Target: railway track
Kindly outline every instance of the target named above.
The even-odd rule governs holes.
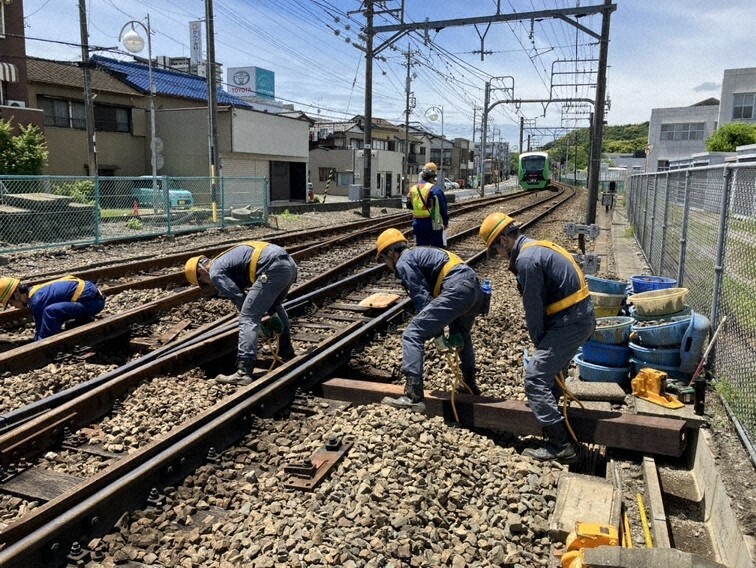
[[[392,333],[405,320],[410,302],[381,266],[364,267],[371,262],[375,249],[364,251],[336,267],[327,277],[313,276],[292,292],[287,303],[299,357],[264,374],[252,386],[237,388],[217,385],[209,387],[198,367],[210,373],[226,364],[236,349],[236,325],[233,313],[191,331],[176,341],[79,386],[74,392],[59,393],[55,402],[39,401],[33,409],[19,409],[0,418],[0,463],[3,468],[0,490],[24,500],[21,509],[34,500],[43,503],[0,531],[0,565],[54,565],[94,557],[87,544],[93,536],[106,533],[126,510],[136,508],[145,502],[158,507],[164,498],[160,488],[179,482],[204,463],[217,461],[218,454],[239,441],[252,427],[255,416],[272,416],[289,407],[297,392],[310,391],[348,362],[350,354],[364,348],[374,337]],[[485,259],[485,252],[480,250],[476,226],[453,235],[450,247],[473,264]],[[171,400],[178,396],[198,401],[192,416],[184,416],[181,425],[155,432],[154,421],[162,415],[169,422],[175,418],[170,412]],[[385,312],[359,306],[359,300],[373,291],[392,291],[403,297]],[[152,429],[133,435],[128,443],[114,441],[112,425],[122,429],[147,415],[153,423]],[[561,205],[553,196],[548,196],[549,206],[534,204],[512,214],[525,225],[532,221],[526,217],[540,218]],[[77,474],[56,472],[56,465],[34,459],[55,446],[72,457],[65,468]],[[165,399],[160,397],[160,390],[177,381],[184,390],[172,390]],[[439,404],[440,413],[449,416],[448,402]],[[140,398],[138,413],[129,403]]]

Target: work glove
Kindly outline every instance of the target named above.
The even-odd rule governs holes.
[[[453,350],[458,351],[464,347],[464,341],[462,335],[457,332],[453,332],[448,337],[443,334],[440,335],[434,339],[437,348],[441,351]]]
[[[273,337],[274,335],[283,333],[284,328],[283,323],[279,316],[276,314],[271,316],[265,321],[261,322],[260,327],[260,333],[262,337],[267,338]]]

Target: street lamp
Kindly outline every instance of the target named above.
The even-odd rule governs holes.
[[[153,207],[157,212],[157,154],[158,152],[156,134],[155,99],[155,86],[153,78],[152,58],[150,21],[149,14],[147,14],[146,21],[146,26],[140,21],[136,20],[132,20],[124,24],[119,34],[119,39],[128,51],[135,54],[140,52],[144,49],[145,41],[134,28],[135,24],[139,26],[145,31],[147,37],[148,59],[148,74],[150,89],[150,107],[151,147],[152,182],[153,196]],[[130,29],[124,33],[124,32],[130,25]]]
[[[438,120],[440,114],[441,126],[441,156],[440,173],[441,187],[445,188],[444,159],[444,147],[445,143],[444,134],[444,112],[442,106],[434,106],[427,109],[426,113],[425,113],[428,119],[434,122]]]

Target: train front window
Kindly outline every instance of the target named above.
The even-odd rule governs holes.
[[[526,172],[543,171],[545,168],[545,157],[539,156],[535,156],[523,160],[523,167]]]

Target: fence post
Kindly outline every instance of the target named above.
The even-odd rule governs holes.
[[[162,184],[163,190],[166,196],[166,232],[169,237],[172,233],[172,214],[169,184],[168,176],[162,176]]]
[[[668,171],[665,175],[665,198],[662,229],[662,234],[658,274],[660,276],[664,275],[663,271],[664,257],[666,246],[668,222],[669,196],[670,192],[669,188],[670,176]]]
[[[329,187],[331,182],[333,178],[334,170],[332,169],[331,168],[324,191],[323,198],[323,203],[325,203],[329,191]]]
[[[660,176],[657,174],[655,178],[653,204],[652,208],[650,241],[649,241],[647,261],[648,261],[649,267],[653,268],[652,259],[653,261],[654,239],[656,229],[656,225],[655,221],[656,219],[657,201],[659,189],[659,184]]]
[[[100,244],[100,232],[101,212],[100,207],[101,205],[99,179],[99,176],[95,176],[94,181],[95,206],[94,211],[95,219],[95,244]]]
[[[221,229],[225,229],[225,213],[226,209],[225,198],[225,187],[224,178],[220,178],[220,202],[221,206],[220,213],[220,225]],[[212,220],[215,221],[215,219]]]
[[[725,248],[725,241],[729,217],[728,212],[730,197],[732,186],[732,170],[730,164],[725,164],[723,174],[723,181],[724,185],[721,206],[719,225],[719,230],[715,263],[715,272],[712,307],[710,319],[712,326],[716,326],[718,321],[720,309],[722,283],[724,270]]]
[[[691,173],[689,169],[685,172],[683,215],[680,242],[680,254],[678,264],[678,273],[677,278],[678,282],[678,286],[683,287],[684,285],[686,254],[688,226],[690,201],[689,194],[690,193],[689,189]]]

